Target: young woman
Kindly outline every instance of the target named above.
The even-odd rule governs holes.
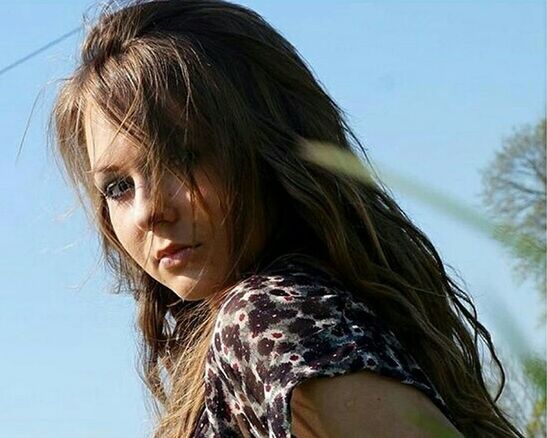
[[[397,206],[379,181],[367,183],[324,168],[304,158],[302,140],[320,141],[368,159],[335,103],[319,85],[293,47],[254,11],[221,0],[165,0],[132,3],[118,10],[104,12],[85,38],[79,67],[63,84],[52,114],[59,152],[69,176],[102,235],[105,259],[123,288],[134,294],[142,334],[144,378],[154,398],[158,419],[154,437],[395,437],[467,436],[472,437],[507,437],[522,436],[495,404],[504,384],[504,373],[486,329],[478,322],[472,301],[448,276],[433,245]],[[477,340],[483,339],[501,373],[501,385],[494,399],[486,388]]]

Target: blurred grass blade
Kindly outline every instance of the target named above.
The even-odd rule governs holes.
[[[457,219],[476,230],[488,235],[510,247],[518,254],[536,260],[541,259],[545,253],[545,247],[530,236],[518,232],[507,224],[495,224],[474,209],[466,205],[459,200],[431,187],[385,169],[380,169],[381,179],[391,186],[410,196],[420,200]],[[315,141],[303,140],[301,144],[303,157],[309,161],[322,166],[334,172],[341,173],[369,184],[374,184],[373,174],[356,154],[329,143]]]
[[[344,174],[362,181],[368,184],[374,184],[374,180],[371,173],[357,156],[353,152],[345,150],[328,143],[308,140],[301,140],[301,151],[302,155],[305,159],[335,172]]]

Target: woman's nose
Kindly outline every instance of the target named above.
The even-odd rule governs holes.
[[[152,198],[151,191],[145,184],[135,185],[135,191],[133,207],[133,216],[135,225],[143,230],[149,230],[156,224],[160,222],[171,222],[176,220],[176,209],[174,205],[173,195],[167,184],[159,184],[156,194],[156,199]]]

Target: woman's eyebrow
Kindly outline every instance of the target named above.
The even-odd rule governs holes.
[[[111,164],[105,164],[107,165],[98,166],[97,168],[93,168],[88,172],[91,174],[105,173],[114,171],[118,171],[120,169],[119,166]]]
[[[96,167],[92,167],[90,171],[85,172],[92,175],[101,174],[99,173],[121,172],[125,169],[129,168],[133,165],[140,169],[144,168],[144,164],[138,159],[136,163],[132,160],[126,160],[125,164],[119,165],[112,163],[108,163],[103,165],[99,165]]]

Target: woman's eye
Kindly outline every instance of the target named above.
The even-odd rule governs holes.
[[[118,179],[113,181],[114,182],[109,183],[103,188],[102,192],[105,198],[115,200],[122,198],[126,193],[126,192],[132,188],[132,184],[127,178]]]

